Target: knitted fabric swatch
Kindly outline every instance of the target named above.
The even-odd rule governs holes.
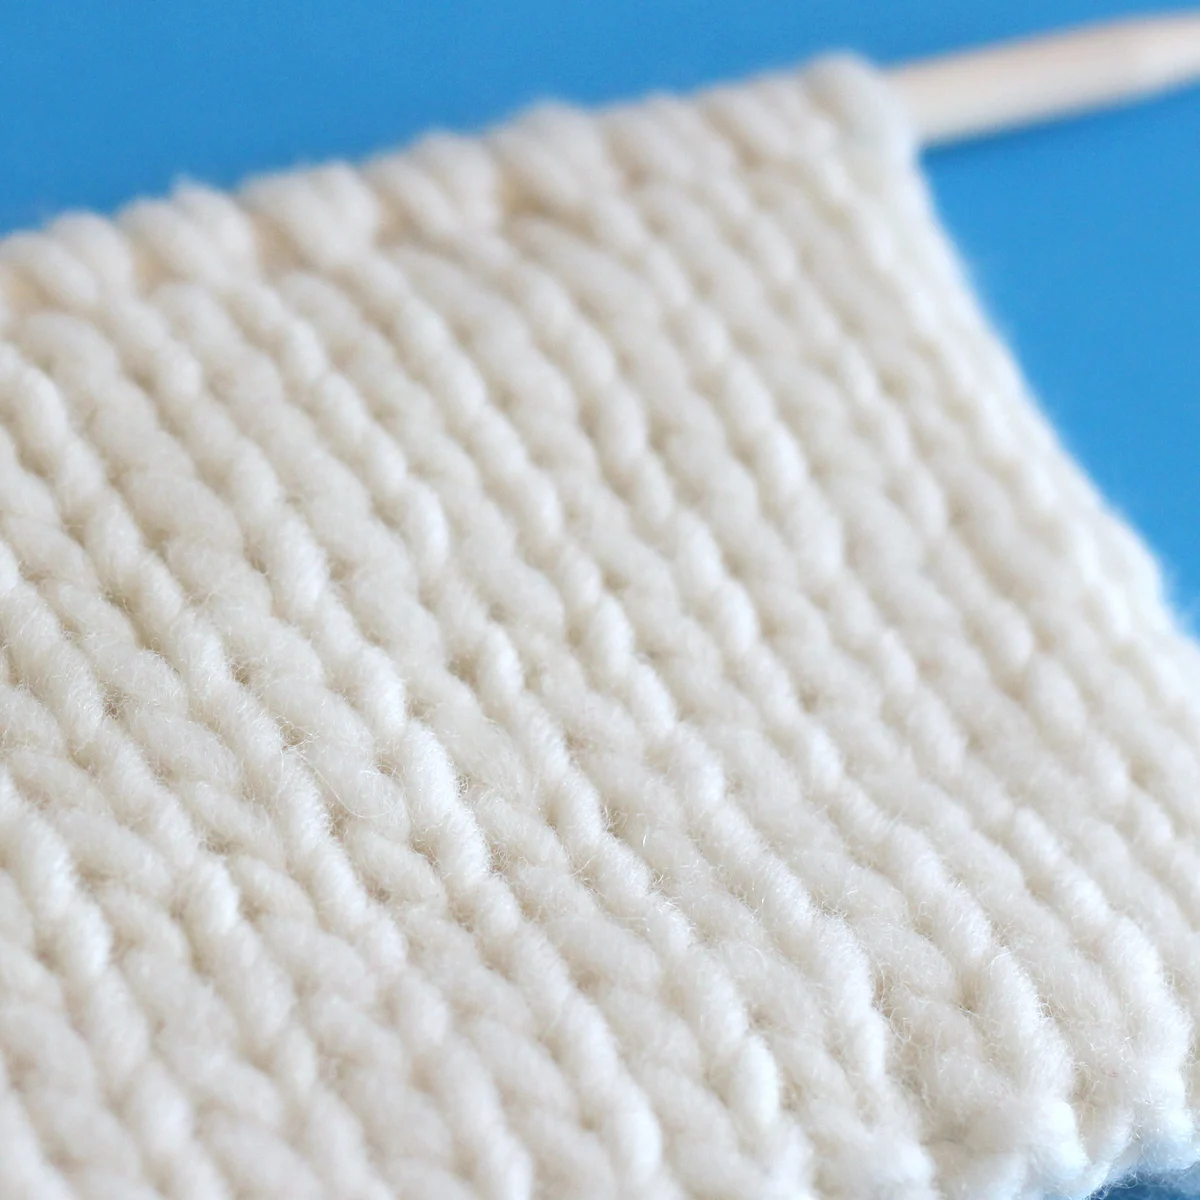
[[[441,137],[382,161],[271,178],[231,197],[195,188],[108,220],[75,216],[0,248],[0,1196],[24,1198],[817,1198],[825,1200],[1079,1196],[1136,1165],[1165,1169],[1200,1158],[1194,1025],[1200,1006],[1200,657],[1165,607],[1155,564],[1062,452],[972,297],[931,211],[900,105],[870,68],[841,61],[750,85],[589,115],[547,108],[480,140]]]

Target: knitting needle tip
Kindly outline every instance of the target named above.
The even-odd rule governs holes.
[[[1124,102],[1200,81],[1200,10],[1146,18],[1122,20],[917,62],[891,71],[891,78],[910,113],[922,145],[934,145]]]

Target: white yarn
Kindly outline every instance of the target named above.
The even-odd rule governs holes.
[[[441,137],[357,171],[338,166],[258,183],[234,198],[192,188],[109,221],[76,215],[0,249],[0,1197],[629,1197],[1000,1198],[1080,1195],[1135,1166],[1167,1170],[1199,1159],[1200,663],[1164,606],[1154,564],[1062,453],[976,306],[931,214],[903,115],[870,69],[836,62],[793,76],[591,116],[545,109],[481,141]]]

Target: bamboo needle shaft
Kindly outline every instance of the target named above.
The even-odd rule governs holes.
[[[917,62],[891,71],[891,76],[910,112],[923,145],[933,145],[1046,120],[1081,111],[1124,103],[1200,80],[1200,10],[1185,13],[1118,21]]]

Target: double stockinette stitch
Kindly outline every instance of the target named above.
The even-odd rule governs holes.
[[[1165,607],[1154,563],[1062,452],[980,314],[932,214],[899,104],[868,67],[831,62],[804,74],[593,115],[549,108],[481,140],[437,138],[358,170],[336,167],[264,181],[233,197],[195,189],[107,220],[71,216],[0,251],[0,1196],[14,1198],[838,1198],[1078,1196],[1137,1163],[1163,1169],[1200,1158],[1193,1023],[1200,1005],[1200,659]]]

